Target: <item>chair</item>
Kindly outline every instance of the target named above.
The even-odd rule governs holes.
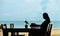
[[[48,24],[47,30],[45,34],[45,36],[51,36],[52,24]]]

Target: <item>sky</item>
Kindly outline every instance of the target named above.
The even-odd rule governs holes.
[[[60,16],[59,18],[60,12],[60,0],[0,0],[0,21],[22,21],[26,20],[31,21],[42,21],[43,19],[43,13],[46,12],[47,12],[49,16],[52,21],[60,21]]]

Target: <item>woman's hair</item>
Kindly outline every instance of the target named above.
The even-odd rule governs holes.
[[[47,20],[50,19],[47,13],[43,13],[43,18]]]

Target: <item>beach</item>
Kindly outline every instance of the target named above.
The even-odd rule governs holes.
[[[60,36],[60,29],[55,29],[51,31],[51,36]]]

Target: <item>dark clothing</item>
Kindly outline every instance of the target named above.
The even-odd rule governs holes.
[[[45,31],[46,31],[47,27],[50,22],[50,20],[45,20],[41,25],[41,29]]]
[[[31,23],[30,27],[39,27],[41,25],[37,25],[36,23]]]
[[[50,22],[49,18],[48,20],[45,20],[41,25],[41,35],[44,36],[45,32],[46,34],[47,27]]]

